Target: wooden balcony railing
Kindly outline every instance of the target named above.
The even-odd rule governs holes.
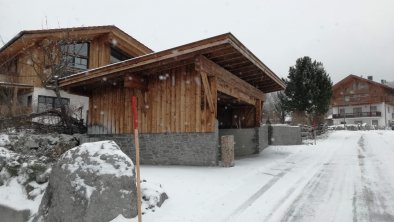
[[[341,114],[333,114],[333,118],[335,119],[346,118],[351,118],[368,117],[381,117],[381,112],[379,111],[375,111],[377,112],[361,112]]]

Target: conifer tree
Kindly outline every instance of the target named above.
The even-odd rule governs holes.
[[[284,103],[284,106],[287,111],[304,115],[309,118],[310,123],[315,119],[323,116],[328,111],[332,90],[332,82],[328,74],[325,70],[321,62],[314,61],[309,57],[307,56],[297,59],[295,66],[290,67],[288,76],[285,81],[287,85],[285,92],[286,99]]]

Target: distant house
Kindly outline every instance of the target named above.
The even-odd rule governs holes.
[[[274,73],[238,40],[230,33],[217,36],[158,52],[154,52],[114,26],[78,28],[69,31],[79,39],[78,44],[88,44],[87,51],[81,58],[87,61],[78,62],[77,68],[84,64],[83,69],[60,80],[60,87],[69,94],[89,99],[86,106],[87,114],[88,137],[86,141],[109,139],[115,140],[126,153],[134,152],[132,133],[133,125],[130,99],[136,95],[138,102],[138,116],[141,150],[141,163],[150,164],[217,165],[220,157],[219,135],[230,134],[235,135],[236,149],[243,149],[237,153],[248,154],[256,153],[268,145],[267,139],[262,136],[267,130],[260,127],[262,115],[262,106],[266,93],[284,89],[285,85],[278,76]],[[49,38],[57,33],[61,34],[65,29],[39,31],[39,38],[34,34],[28,39],[33,43],[43,38]],[[16,46],[25,45],[26,40],[22,40]],[[240,138],[248,145],[241,146]],[[12,40],[3,50],[14,44]],[[14,54],[24,48],[20,46]],[[24,33],[20,36],[28,36]]]
[[[372,76],[367,79],[353,75],[350,75],[337,83],[333,87],[333,93],[331,101],[331,111],[334,125],[343,123],[350,124],[361,124],[366,123],[380,128],[389,127],[394,119],[394,89],[387,85],[386,85],[384,80],[380,83],[373,81]]]

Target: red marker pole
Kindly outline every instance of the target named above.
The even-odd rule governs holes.
[[[137,104],[137,100],[135,96],[133,96],[132,99],[132,108],[133,114],[134,132],[134,136],[136,155],[136,171],[137,177],[136,181],[137,191],[137,202],[138,218],[138,222],[142,222],[141,203],[141,199],[140,180],[140,151],[138,135],[138,123]]]

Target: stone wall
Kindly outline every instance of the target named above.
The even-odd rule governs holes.
[[[245,128],[243,129],[220,129],[219,132],[219,138],[222,136],[229,135],[233,135],[235,144],[234,145],[234,152],[236,157],[248,155],[255,154],[259,152],[258,145],[257,141],[258,141],[257,133],[255,128]]]
[[[235,143],[234,147],[235,151],[235,156],[237,157],[249,155],[258,153],[267,147],[268,147],[268,127],[264,125],[262,127],[256,128],[233,129],[219,129],[219,137],[223,135],[233,135]]]
[[[259,152],[263,151],[263,150],[269,146],[268,139],[268,125],[261,125],[263,126],[259,127],[257,132],[258,134],[258,142]]]
[[[218,133],[214,132],[215,133],[166,133],[144,134],[139,134],[140,152],[140,160],[141,164],[166,165],[185,165],[208,166],[212,166],[217,165],[219,156]],[[81,142],[92,142],[102,140],[114,140],[121,148],[123,152],[130,156],[133,161],[135,161],[135,155],[134,136],[129,134],[128,135],[123,134],[119,135],[89,135],[81,139]]]
[[[297,126],[279,125],[272,125],[273,129],[272,133],[272,137],[271,142],[272,140],[272,145],[298,145],[302,143],[301,136],[301,128]]]

